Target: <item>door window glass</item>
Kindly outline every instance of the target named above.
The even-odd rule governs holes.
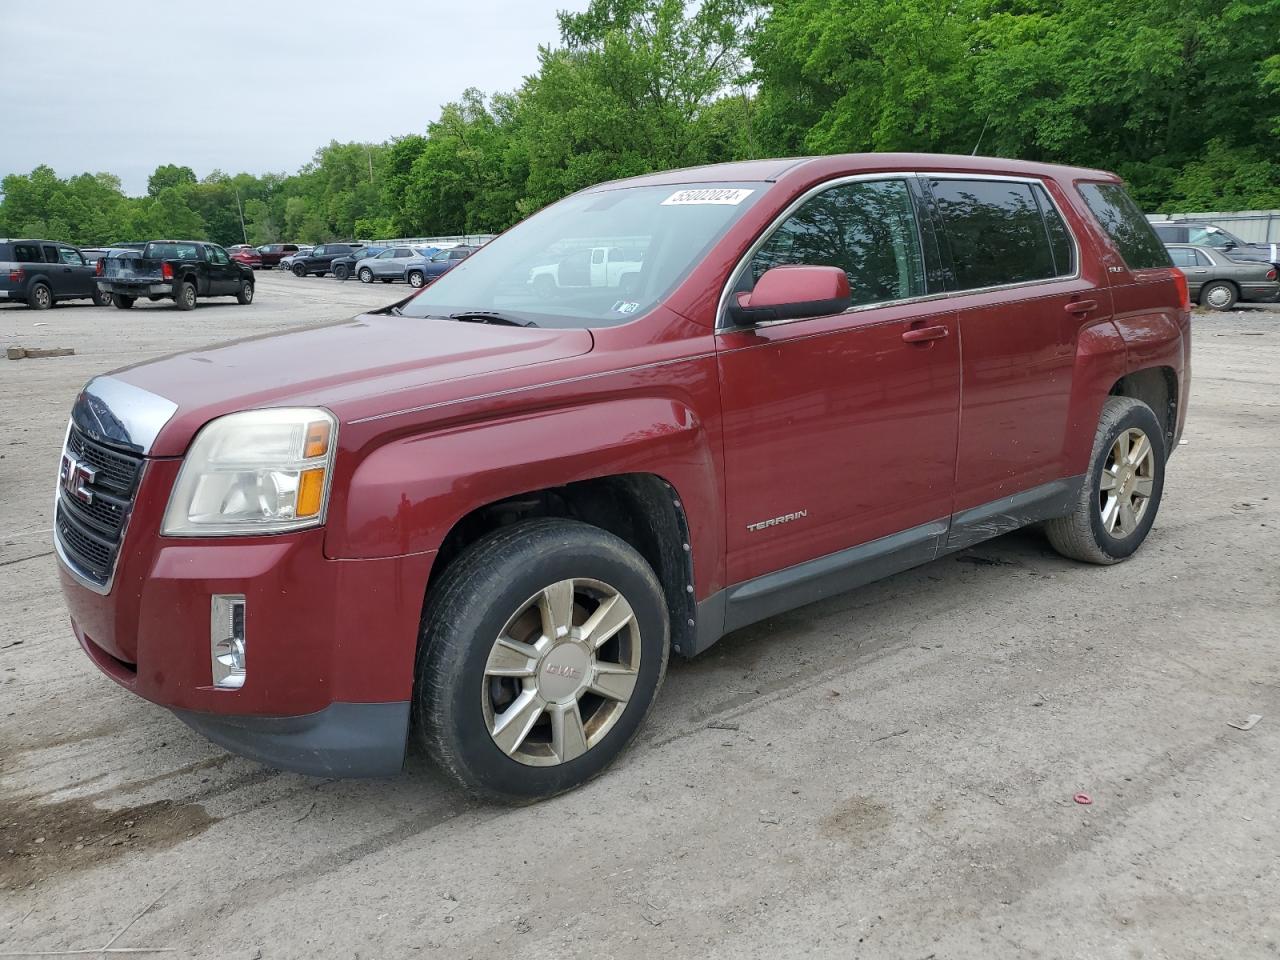
[[[388,249],[377,255],[376,259],[392,259],[396,254],[396,250]]]
[[[64,264],[76,266],[84,266],[85,262],[82,256],[77,250],[71,248],[63,247],[59,249],[61,260]]]
[[[210,245],[208,248],[211,260],[214,264],[223,265],[227,264],[229,261],[226,251],[221,247]]]
[[[1168,253],[1142,212],[1123,187],[1117,183],[1083,183],[1078,187],[1089,208],[1112,241],[1126,264],[1132,270],[1167,267],[1171,264]]]
[[[1172,249],[1168,251],[1175,266],[1184,267],[1188,267],[1197,265],[1196,251],[1185,249]]]
[[[57,248],[51,245],[42,246],[44,257],[44,262],[49,263],[57,263],[61,261],[58,254]]]
[[[1072,276],[1076,270],[1074,245],[1060,213],[1049,197],[1045,189],[1038,184],[1033,184],[1032,190],[1039,204],[1054,261],[1055,276]]]
[[[950,250],[953,269],[958,289],[969,290],[1051,278],[1057,275],[1049,234],[1030,185],[1022,182],[937,179],[930,182]]]
[[[904,299],[926,293],[922,254],[912,198],[904,180],[856,182],[835,186],[808,200],[770,236],[753,258],[737,289],[741,292],[750,291],[763,273],[774,266],[793,264],[840,267],[848,277],[854,306]]]

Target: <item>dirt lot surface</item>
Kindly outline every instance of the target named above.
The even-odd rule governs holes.
[[[96,671],[74,643],[60,599],[50,547],[51,488],[69,405],[84,379],[123,363],[238,336],[348,316],[405,290],[263,273],[252,307],[227,302],[184,314],[157,303],[126,312],[67,305],[42,313],[0,306],[0,346],[75,347],[75,357],[0,362],[0,953],[168,947],[184,958],[420,957],[977,958],[1273,958],[1280,953],[1280,492],[1280,311],[1196,316],[1192,411],[1152,537],[1134,561],[1106,570],[1060,560],[1034,532],[1020,533],[734,634],[694,663],[675,663],[642,738],[610,773],[579,792],[533,807],[510,810],[466,801],[418,757],[393,781],[321,781],[280,773],[222,753],[163,710],[130,696]],[[1254,713],[1264,719],[1246,732],[1227,723]]]

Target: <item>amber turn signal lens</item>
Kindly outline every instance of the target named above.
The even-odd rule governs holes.
[[[330,424],[325,421],[318,421],[308,424],[304,449],[304,457],[308,459],[323,456],[327,453],[330,437]]]
[[[325,470],[321,468],[314,468],[303,471],[300,476],[297,497],[296,516],[299,518],[315,516],[319,514],[322,506]]]

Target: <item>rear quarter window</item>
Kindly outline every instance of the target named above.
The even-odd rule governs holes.
[[[1089,209],[1112,241],[1128,267],[1132,270],[1159,268],[1172,266],[1169,254],[1150,223],[1123,187],[1117,183],[1080,183],[1079,190]]]

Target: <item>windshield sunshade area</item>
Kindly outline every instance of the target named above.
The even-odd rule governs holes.
[[[765,191],[765,183],[622,187],[570,197],[525,220],[452,269],[403,307],[403,315],[416,317],[466,315],[488,312],[541,327],[587,327],[623,324],[650,310],[675,287],[737,218]]]

